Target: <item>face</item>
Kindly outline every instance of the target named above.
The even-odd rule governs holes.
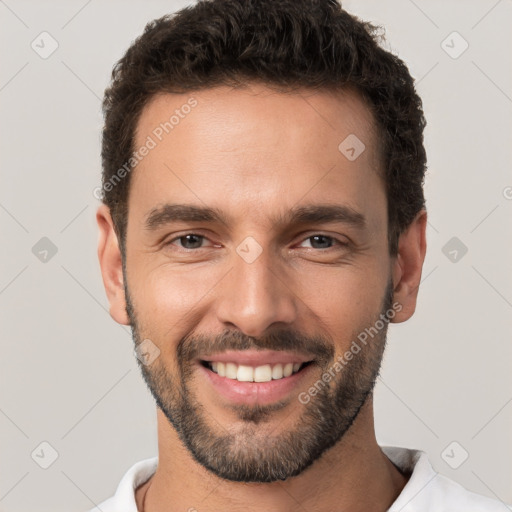
[[[384,349],[388,320],[400,275],[388,253],[386,196],[376,149],[371,115],[355,94],[322,92],[279,93],[255,84],[244,89],[216,88],[190,94],[156,96],[143,111],[137,129],[135,148],[152,146],[131,174],[126,245],[121,291],[110,292],[112,316],[121,323],[131,324],[136,347],[149,353],[148,364],[138,363],[156,402],[196,461],[222,478],[239,481],[269,482],[299,474],[342,438],[351,427],[363,404],[370,399]]]

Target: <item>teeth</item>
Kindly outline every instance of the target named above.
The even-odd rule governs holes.
[[[240,365],[239,364],[238,369],[236,376],[236,380],[244,382],[250,382],[254,381],[254,372],[253,368],[249,366]]]
[[[282,364],[276,364],[272,369],[272,379],[279,379],[283,378],[283,368]]]
[[[267,365],[260,366],[255,368],[254,371],[254,382],[267,382],[272,380],[272,371],[271,367],[268,363]]]
[[[233,379],[237,379],[237,367],[238,366],[233,363],[226,363],[225,368],[225,376],[228,378]]]
[[[296,373],[303,364],[299,363],[275,364],[275,365],[266,364],[258,367],[254,367],[243,365],[236,365],[235,363],[211,362],[209,365],[210,369],[222,377],[224,377],[242,382],[267,382],[284,378]]]

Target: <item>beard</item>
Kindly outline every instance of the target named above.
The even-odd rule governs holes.
[[[142,375],[157,405],[174,428],[182,442],[196,461],[217,476],[230,481],[263,483],[284,480],[299,474],[309,467],[348,432],[363,406],[372,394],[380,368],[386,342],[388,319],[384,325],[360,351],[337,372],[327,385],[320,377],[330,370],[331,376],[335,360],[335,343],[327,336],[308,337],[292,330],[273,331],[269,335],[259,338],[247,336],[239,331],[227,330],[215,335],[187,335],[179,341],[176,351],[177,370],[172,371],[164,365],[163,357],[158,357],[148,366],[137,359]],[[267,405],[230,404],[229,409],[237,415],[237,423],[228,429],[222,427],[201,403],[194,387],[194,375],[197,371],[197,357],[227,350],[244,350],[248,349],[291,350],[308,355],[321,370],[318,380],[322,385],[306,404],[301,400],[302,410],[293,427],[273,436],[269,424],[275,412],[285,409],[297,396]],[[132,334],[136,349],[144,340],[130,296],[125,275],[126,310],[131,322]],[[379,314],[371,325],[375,324],[390,312],[393,295],[392,281],[389,281]],[[366,325],[353,333],[353,340],[370,325]],[[151,340],[157,345],[164,344],[164,340]]]

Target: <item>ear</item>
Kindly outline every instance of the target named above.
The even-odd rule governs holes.
[[[126,311],[126,301],[124,289],[124,282],[122,270],[122,260],[117,235],[115,231],[109,208],[103,204],[97,209],[96,218],[99,230],[98,249],[98,255],[102,276],[103,282],[110,305],[110,316],[117,322],[124,325],[130,325],[130,321]]]
[[[393,302],[398,302],[402,307],[391,321],[394,323],[399,323],[408,320],[415,312],[417,296],[421,279],[422,269],[426,252],[426,233],[427,215],[426,210],[422,209],[417,215],[405,232],[400,235],[399,242],[398,253],[392,263],[392,270],[394,293],[393,298]]]

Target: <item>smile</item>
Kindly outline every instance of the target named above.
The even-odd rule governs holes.
[[[298,395],[301,390],[310,379],[309,374],[315,369],[314,356],[291,352],[263,350],[245,350],[243,351],[228,351],[211,355],[202,355],[197,361],[197,367],[203,383],[209,388],[229,403],[248,404],[268,404],[291,398],[294,395]]]
[[[264,364],[256,367],[229,362],[225,363],[220,361],[202,361],[203,365],[221,377],[223,377],[241,382],[269,382],[273,380],[279,380],[290,376],[300,371],[311,362],[299,363],[273,364]]]

